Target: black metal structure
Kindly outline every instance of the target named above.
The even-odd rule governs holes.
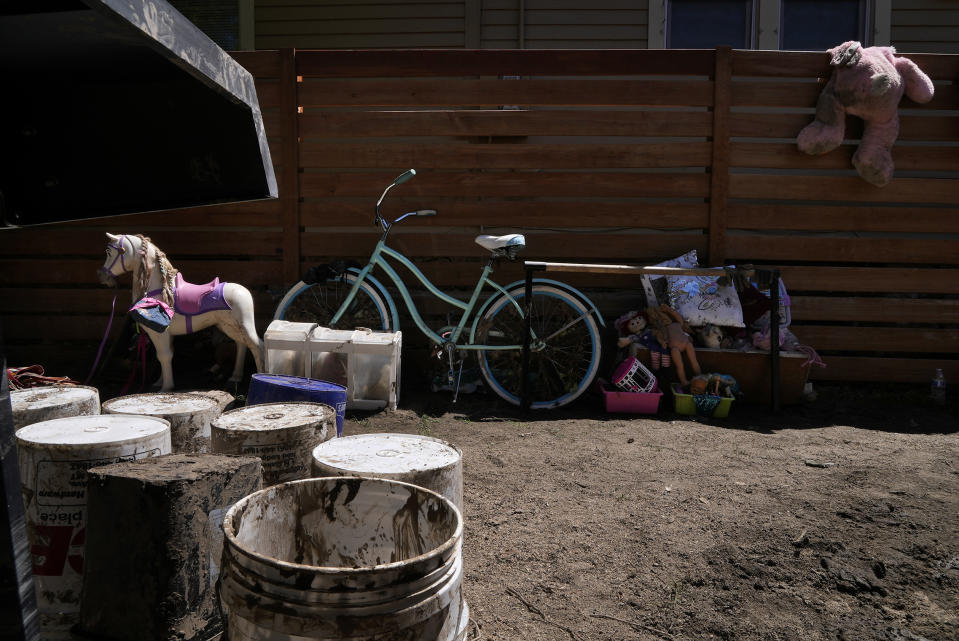
[[[245,69],[164,0],[4,0],[0,5],[0,80],[4,100],[0,101],[0,227],[23,226],[229,202],[276,198],[277,186],[253,78]],[[0,480],[4,501],[0,523],[0,638],[33,641],[39,633],[17,460],[2,341],[0,355],[4,375],[0,379]]]
[[[0,6],[0,76],[4,97],[0,104],[0,211],[4,224],[17,226],[275,197],[277,187],[252,75],[177,11],[164,1],[94,0],[5,0]]]

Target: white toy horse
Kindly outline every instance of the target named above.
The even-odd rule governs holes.
[[[160,333],[141,326],[153,343],[162,370],[161,391],[168,392],[174,389],[172,366],[172,337],[215,326],[237,343],[236,360],[230,382],[239,382],[243,375],[246,347],[252,351],[258,371],[262,371],[262,343],[255,330],[253,297],[246,288],[236,283],[220,283],[218,278],[204,285],[186,283],[161,250],[146,237],[139,235],[115,235],[107,233],[106,261],[98,273],[102,283],[115,286],[117,277],[132,272],[132,299],[134,304],[146,295],[163,301],[176,311],[166,331]]]

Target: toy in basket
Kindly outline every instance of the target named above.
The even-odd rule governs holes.
[[[682,388],[674,382],[671,387],[674,399],[674,409],[678,414],[689,415],[694,415],[717,418],[724,418],[728,416],[734,397],[725,393],[721,395],[705,393],[699,394],[692,394],[684,393]]]
[[[636,357],[630,357],[621,362],[612,375],[611,381],[615,386],[621,390],[629,392],[650,392],[656,387],[657,381],[655,376]]]

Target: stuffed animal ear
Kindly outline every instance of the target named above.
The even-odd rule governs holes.
[[[860,42],[856,41],[848,41],[832,49],[827,50],[827,54],[831,56],[830,63],[831,66],[853,66],[859,63],[862,55],[862,46]]]

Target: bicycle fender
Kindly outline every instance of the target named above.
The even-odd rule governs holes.
[[[386,289],[376,278],[369,274],[363,279],[374,287],[387,303],[391,317],[391,326],[394,331],[399,331],[399,319],[398,310],[393,299],[389,294]],[[346,271],[357,277],[361,271],[359,268],[349,267]]]

